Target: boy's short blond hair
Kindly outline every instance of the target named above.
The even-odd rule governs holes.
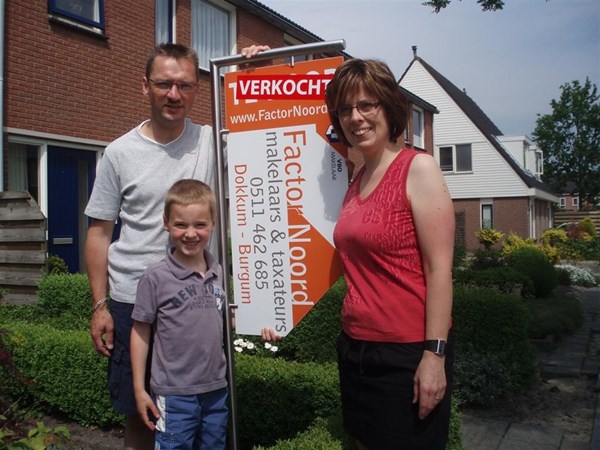
[[[164,215],[168,220],[170,214],[171,206],[175,204],[187,206],[191,204],[200,203],[208,204],[211,217],[214,221],[216,213],[216,198],[212,189],[204,182],[194,179],[183,179],[174,183],[165,196]]]

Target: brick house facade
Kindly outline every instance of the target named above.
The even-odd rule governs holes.
[[[6,0],[4,4],[4,80],[3,99],[0,191],[29,191],[48,220],[48,252],[74,261],[72,271],[84,271],[82,251],[87,231],[87,219],[83,213],[95,176],[95,166],[107,144],[148,118],[148,102],[142,92],[142,79],[148,53],[157,42],[158,4],[168,5],[174,42],[194,46],[193,16],[203,8],[213,8],[219,14],[226,13],[231,42],[224,55],[233,54],[251,44],[265,44],[275,48],[297,43],[322,42],[321,38],[311,33],[255,0],[169,0],[122,2],[113,0],[71,1],[53,0],[33,2]],[[210,72],[200,67],[199,93],[190,117],[196,123],[212,123],[212,106]],[[93,26],[66,11],[56,11],[56,5],[100,6],[99,22]]]

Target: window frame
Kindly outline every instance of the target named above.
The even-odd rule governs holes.
[[[539,150],[538,149],[535,153],[535,163],[536,175],[543,175],[544,173],[544,169],[543,152]]]
[[[573,196],[572,199],[572,205],[575,207],[579,207],[579,196]]]
[[[564,209],[566,206],[566,198],[564,197],[560,197],[559,200],[559,207],[560,209]]]
[[[473,153],[472,144],[455,144],[439,146],[437,148],[438,162],[441,170],[445,173],[456,173],[458,174],[473,173]],[[469,152],[469,168],[465,170],[459,170],[458,165],[458,153],[461,148],[468,148]],[[452,169],[449,163],[442,164],[444,159],[448,156],[452,157],[451,158]],[[447,154],[449,148],[451,152]],[[443,152],[445,156],[442,155]]]
[[[104,0],[94,0],[98,15],[98,20],[94,20],[84,16],[79,15],[62,7],[58,4],[60,0],[48,0],[48,12],[50,16],[76,26],[82,26],[86,28],[90,28],[90,31],[103,33],[105,29]]]
[[[489,201],[482,201],[480,205],[480,229],[493,229],[494,225],[494,219],[493,202]],[[487,217],[486,210],[489,211],[489,220]],[[489,221],[489,225],[484,222]]]
[[[421,149],[425,149],[425,117],[423,109],[413,105],[411,113],[412,117],[412,146]],[[416,133],[417,129],[416,123],[418,122],[419,126],[420,133]],[[416,119],[415,114],[419,115]]]
[[[175,43],[176,29],[176,0],[156,0],[155,13],[155,42],[157,45],[165,43]],[[161,38],[166,34],[167,36],[167,41]]]
[[[306,54],[308,55],[303,55],[289,56],[285,58],[285,62],[289,64],[293,64],[295,63],[309,61],[314,59],[314,55],[310,54]],[[301,45],[304,44],[303,42],[286,33],[284,35],[284,46],[288,47],[289,46]]]
[[[192,25],[191,30],[192,46],[199,56],[199,70],[210,71],[210,59],[214,57],[227,56],[235,53],[236,45],[236,10],[234,6],[222,0],[192,0]],[[200,3],[204,3],[216,9],[219,9],[227,13],[228,19],[228,49],[221,49],[224,53],[217,55],[211,55],[205,56],[206,52],[202,51],[196,44],[199,40],[198,33],[201,32],[195,25],[200,21],[197,17],[199,13]],[[223,73],[233,68],[222,67]]]

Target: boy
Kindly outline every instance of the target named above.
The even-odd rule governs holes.
[[[155,448],[197,448],[214,450],[225,449],[228,419],[226,361],[223,349],[223,310],[225,298],[222,288],[222,268],[206,247],[215,226],[215,195],[207,184],[194,179],[184,179],[175,183],[166,194],[164,210],[164,229],[169,233],[171,249],[163,260],[150,266],[139,281],[133,315],[134,323],[131,335],[131,357],[136,406],[142,420],[149,429],[156,431]],[[146,367],[151,338],[153,342],[150,384],[155,400],[145,391]]]

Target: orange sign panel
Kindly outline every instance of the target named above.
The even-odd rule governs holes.
[[[332,129],[323,99],[324,91],[336,68],[344,59],[338,57],[232,73],[225,74],[228,168],[228,178],[234,297],[238,306],[236,317],[236,331],[241,334],[259,334],[262,327],[273,327],[282,337],[290,332],[341,275],[341,268],[333,244],[333,231],[348,183],[344,150]]]

